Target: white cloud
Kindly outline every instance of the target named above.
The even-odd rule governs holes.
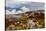
[[[16,14],[23,13],[23,12],[19,10],[19,11],[16,12],[15,8],[14,10],[11,11],[11,12],[8,10],[6,10],[6,14]]]
[[[19,5],[19,4],[25,4],[28,5],[28,3],[29,3],[29,6],[26,7],[25,6],[21,8],[23,10],[23,12],[19,10],[16,12],[16,10],[12,10],[12,12],[10,12],[9,10],[6,10],[6,14],[18,14],[18,13],[24,13],[24,12],[29,11],[31,10],[32,11],[32,10],[44,9],[44,7],[40,7],[38,9],[29,9],[32,8],[30,5],[31,3],[29,2],[22,1],[21,2],[17,0],[8,0],[6,2],[7,7],[9,4],[12,4],[12,7],[14,3]],[[33,8],[36,8],[36,7],[33,7]],[[34,4],[32,3],[34,5]],[[38,6],[40,5],[40,4]],[[35,4],[36,5],[36,4]],[[11,5],[10,6],[11,6]],[[28,7],[28,8],[27,8]]]
[[[16,12],[15,13],[15,14],[24,13],[22,11],[18,11]]]
[[[6,14],[16,14],[23,13],[27,11],[31,11],[29,9],[24,6],[24,7],[21,8],[23,11],[18,10],[17,13],[15,9],[10,12],[9,10],[6,10]]]
[[[6,14],[9,14],[10,13],[7,9],[6,12]]]
[[[8,10],[6,10],[6,14],[15,14],[15,11],[17,10],[12,10],[11,12]]]
[[[25,7],[20,8],[24,11],[22,12],[31,11],[29,9],[24,6]]]

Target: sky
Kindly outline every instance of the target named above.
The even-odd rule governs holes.
[[[27,11],[39,10],[44,10],[44,3],[38,2],[33,2],[27,1],[23,1],[11,0],[6,0],[6,14],[14,14],[23,13]]]

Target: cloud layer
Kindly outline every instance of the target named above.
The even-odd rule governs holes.
[[[20,8],[24,11],[20,11],[20,10],[16,12],[16,10],[15,9],[10,12],[9,10],[6,10],[6,14],[14,14],[23,13],[27,11],[31,11],[29,9],[24,6],[25,7]]]
[[[12,9],[10,13],[9,9],[6,9],[6,15],[7,14],[14,14],[23,13],[27,11],[37,10],[42,9],[44,10],[44,3],[34,2],[27,2],[23,1],[22,3],[22,1],[10,0],[6,0],[6,8],[9,7],[11,9]],[[17,12],[15,11],[18,10]],[[22,11],[21,12],[21,10],[22,10]]]

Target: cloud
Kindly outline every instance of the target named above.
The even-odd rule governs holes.
[[[31,10],[29,10],[29,9],[24,6],[25,7],[20,8],[24,11],[18,10],[17,13],[15,9],[14,8],[11,12],[8,10],[6,10],[6,14],[16,14],[23,13]]]
[[[11,12],[8,10],[6,10],[6,14],[15,14],[15,10],[12,10]]]
[[[42,9],[44,9],[44,3],[34,2],[29,2],[27,1],[28,2],[24,1],[13,0],[8,0],[6,1],[6,5],[7,7],[16,8],[14,9],[10,12],[9,10],[6,10],[6,14],[14,14],[23,13],[27,11],[37,10]],[[20,8],[24,11],[18,10],[17,13],[15,9],[18,8]]]
[[[19,11],[14,14],[24,13],[22,11]]]
[[[28,7],[27,9],[25,6],[21,8],[23,11],[24,12],[30,11]]]
[[[12,10],[11,12],[8,10],[6,10],[6,14],[16,14],[23,13],[23,12],[19,10],[19,11],[16,12],[16,10]]]

